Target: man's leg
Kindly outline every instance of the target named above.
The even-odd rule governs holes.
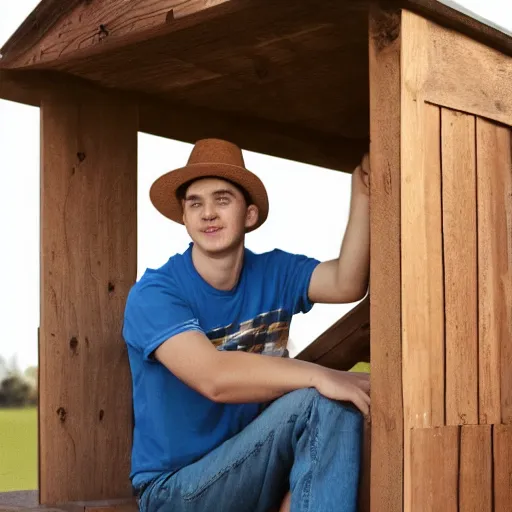
[[[241,432],[198,461],[171,475],[163,475],[146,490],[141,499],[141,512],[206,512],[210,511],[229,512],[266,512],[272,509],[278,510],[287,490],[292,489],[291,512],[329,512],[335,510],[341,512],[355,512],[356,508],[361,443],[362,417],[355,409],[324,398],[313,389],[304,389],[287,394],[275,401]]]

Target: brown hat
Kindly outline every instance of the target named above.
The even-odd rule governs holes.
[[[246,191],[252,202],[259,208],[259,217],[256,225],[247,231],[253,231],[264,223],[268,215],[269,206],[267,192],[261,180],[254,174],[245,168],[242,152],[240,148],[232,143],[217,139],[204,139],[197,142],[192,151],[186,166],[169,172],[158,178],[153,184],[150,190],[150,199],[157,210],[171,220],[183,224],[183,213],[181,201],[177,196],[177,191],[180,186],[186,183],[199,178],[213,177],[227,180],[236,184]]]

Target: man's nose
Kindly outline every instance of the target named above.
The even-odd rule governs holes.
[[[216,210],[214,204],[209,201],[205,203],[203,211],[203,219],[209,221],[214,220],[217,216]]]

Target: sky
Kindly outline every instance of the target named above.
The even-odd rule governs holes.
[[[39,320],[39,109],[0,100],[0,271],[2,275],[2,287],[0,291],[0,356],[10,360],[14,358],[21,369],[37,364],[37,331]],[[294,253],[305,254],[323,261],[337,257],[348,218],[350,193],[350,175],[299,163],[244,151],[246,166],[261,178],[267,187],[270,203],[270,216],[261,228],[247,236],[246,244],[254,252],[263,252],[277,247]],[[140,133],[139,138],[138,173],[138,277],[148,268],[160,267],[171,255],[186,250],[189,239],[184,227],[167,220],[152,207],[148,195],[150,184],[161,174],[185,164],[191,149],[191,145]],[[312,341],[355,305],[327,305],[317,304],[309,314],[296,316],[292,322],[290,350],[292,356]],[[512,32],[512,8],[509,0],[460,0],[458,3],[480,16]],[[38,0],[19,0],[10,3],[4,0],[0,13],[0,47],[37,5]]]

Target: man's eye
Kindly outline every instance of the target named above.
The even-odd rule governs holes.
[[[228,204],[229,203],[229,199],[226,197],[220,197],[219,199],[218,197],[218,202],[222,205]]]
[[[196,202],[192,203],[191,206],[192,208],[196,208],[200,206],[200,203]]]

